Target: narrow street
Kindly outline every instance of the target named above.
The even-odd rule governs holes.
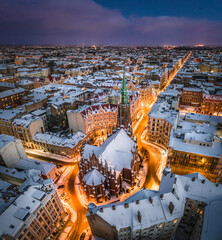
[[[73,171],[68,181],[68,184],[67,189],[68,193],[71,197],[70,201],[69,202],[70,206],[72,206],[74,210],[75,210],[77,214],[77,218],[75,224],[73,225],[71,230],[69,234],[69,238],[67,239],[79,239],[82,232],[88,227],[88,223],[86,217],[87,209],[82,206],[79,200],[78,196],[75,191],[75,179],[78,173],[78,167],[76,166]]]
[[[137,137],[137,142],[139,151],[143,150],[144,149],[148,152],[149,156],[148,165],[148,171],[145,183],[144,184],[145,187],[154,190],[158,190],[159,184],[160,182],[157,176],[157,172],[160,161],[164,161],[163,157],[161,154],[162,149],[160,149],[156,146],[142,139],[142,135],[144,131],[147,124],[148,118],[147,114],[150,111],[156,100],[155,98],[148,107],[143,109],[142,108],[143,116],[137,124],[136,129],[134,129],[134,137]]]

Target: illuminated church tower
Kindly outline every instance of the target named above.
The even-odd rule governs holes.
[[[126,86],[125,72],[124,70],[123,77],[121,93],[121,100],[119,105],[118,106],[118,119],[117,126],[124,129],[128,130],[129,133],[132,134],[132,124],[131,120],[130,107],[128,97],[127,87]]]

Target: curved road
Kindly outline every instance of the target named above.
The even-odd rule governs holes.
[[[158,174],[159,174],[161,170],[159,167],[163,168],[165,166],[166,158],[166,153],[161,147],[146,141],[143,138],[143,133],[147,124],[148,119],[147,115],[158,98],[155,98],[150,101],[150,105],[142,108],[140,112],[142,117],[138,120],[134,126],[134,137],[137,137],[137,141],[139,152],[143,148],[149,153],[149,157],[148,164],[149,167],[144,186],[149,189],[158,190],[160,182]],[[66,188],[64,189],[70,198],[70,200],[68,200],[68,204],[76,211],[77,217],[76,222],[73,224],[72,222],[68,222],[66,226],[72,227],[66,239],[71,239],[75,240],[80,238],[82,232],[89,226],[86,217],[87,209],[81,205],[78,196],[75,191],[75,179],[77,175],[78,171],[78,167],[76,163],[66,163],[56,160],[48,159],[43,159],[51,162],[60,163],[64,165],[70,165],[70,168],[73,168],[64,184]],[[169,79],[166,85],[162,91],[169,85],[172,79],[173,79],[177,72]],[[43,160],[41,157],[37,157],[30,154],[30,156],[36,159]],[[183,66],[182,65],[178,70]]]
[[[146,108],[142,109],[143,116],[136,125],[136,127],[134,130],[134,136],[137,137],[137,142],[139,151],[141,151],[143,147],[149,154],[148,166],[148,170],[145,183],[144,184],[145,187],[150,189],[157,190],[158,190],[159,185],[160,183],[159,178],[158,178],[156,173],[157,173],[160,161],[164,160],[162,154],[161,156],[162,149],[159,147],[148,142],[144,140],[143,139],[142,135],[147,125],[148,117],[147,115],[150,110],[155,102],[155,98],[150,105]]]

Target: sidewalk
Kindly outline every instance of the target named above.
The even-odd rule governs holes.
[[[89,203],[87,199],[85,194],[81,188],[80,182],[78,177],[77,175],[74,182],[75,190],[75,191],[79,200],[81,205],[85,208],[87,208],[87,207]]]
[[[77,159],[79,158],[68,158],[64,156],[53,154],[48,152],[44,152],[40,150],[32,149],[25,149],[25,151],[27,154],[39,157],[52,159],[52,160],[56,160],[66,163],[73,163],[77,162]]]
[[[76,213],[68,203],[62,202],[63,205],[66,210],[69,214],[65,217],[68,218],[63,220],[65,221],[67,226],[65,226],[62,232],[58,237],[57,239],[60,240],[66,240],[69,235],[70,232],[72,228],[72,225],[76,222],[77,218],[77,214]]]

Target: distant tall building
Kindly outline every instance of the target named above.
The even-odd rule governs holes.
[[[121,93],[121,101],[118,107],[118,114],[117,125],[118,127],[122,127],[126,129],[131,133],[132,132],[131,127],[132,124],[130,111],[130,107],[128,99],[128,94],[126,85],[125,72],[124,70],[123,77]]]

